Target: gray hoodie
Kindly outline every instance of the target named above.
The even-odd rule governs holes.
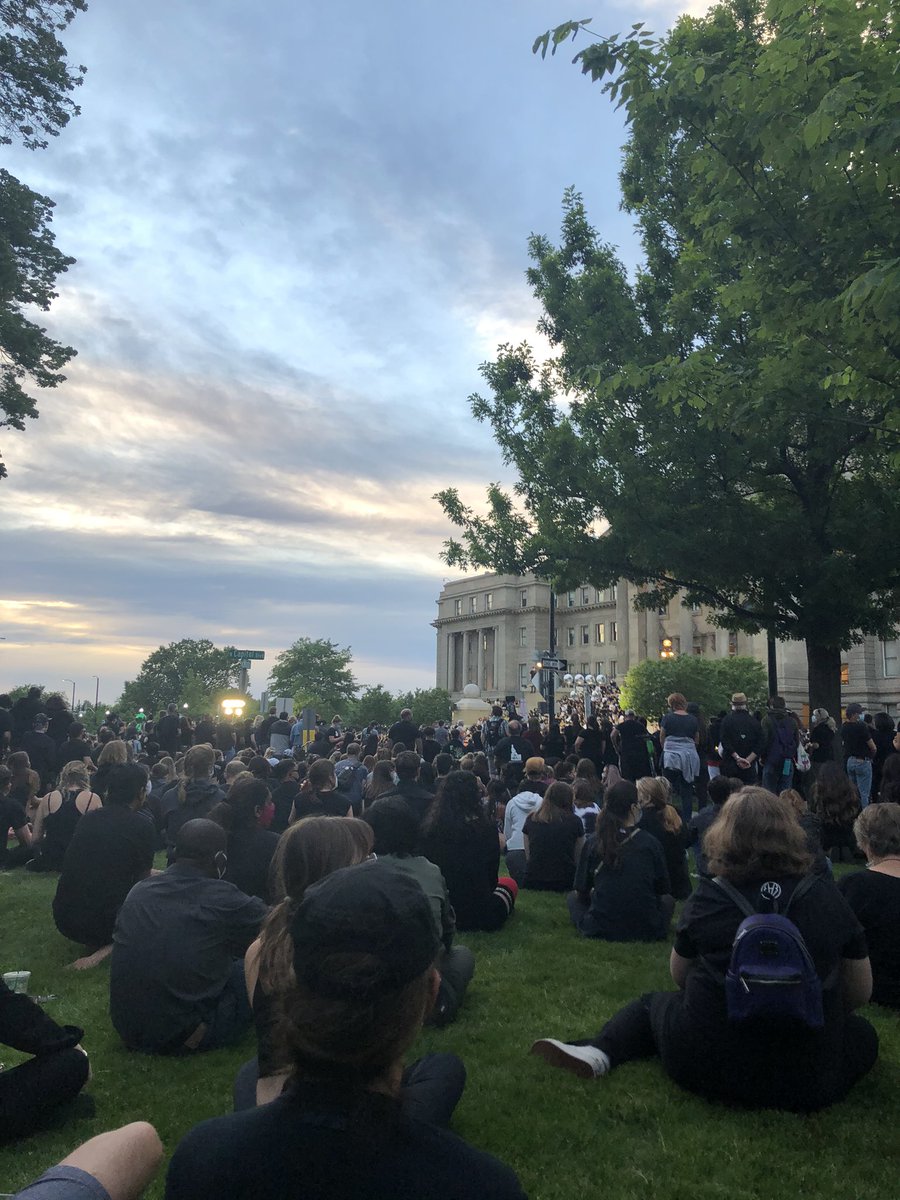
[[[526,791],[514,795],[506,806],[504,822],[504,832],[507,850],[524,850],[523,829],[528,816],[540,807],[543,797],[536,793]]]

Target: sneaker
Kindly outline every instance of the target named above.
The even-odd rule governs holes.
[[[555,1039],[548,1038],[535,1041],[530,1052],[539,1056],[552,1066],[565,1069],[583,1079],[599,1078],[607,1073],[611,1068],[610,1060],[604,1052],[592,1046],[568,1044]]]

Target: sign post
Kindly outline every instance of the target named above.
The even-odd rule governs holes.
[[[259,650],[245,650],[228,647],[228,653],[232,659],[237,661],[240,671],[239,689],[243,693],[247,694],[248,684],[248,673],[252,660],[263,660],[266,652]]]

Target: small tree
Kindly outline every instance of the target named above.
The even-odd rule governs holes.
[[[751,708],[764,705],[766,696],[766,671],[758,660],[748,657],[737,657],[726,659],[707,659],[699,656],[683,655],[668,660],[648,659],[637,664],[628,671],[621,690],[621,704],[651,719],[658,719],[667,709],[667,696],[680,691],[689,701],[696,702],[707,717],[727,708],[734,692],[745,692]]]
[[[325,719],[353,704],[357,688],[357,684],[350,668],[352,659],[350,647],[340,648],[330,640],[301,637],[292,646],[277,657],[269,679],[269,690],[276,695],[292,697],[298,707],[314,706]]]
[[[419,724],[432,724],[442,719],[449,720],[451,710],[451,695],[445,688],[436,687],[431,689],[418,689],[397,695],[395,703],[397,717],[401,709],[408,708],[412,711],[414,721]]]
[[[145,659],[135,680],[126,682],[117,706],[123,716],[133,717],[141,707],[149,717],[170,703],[187,704],[192,712],[211,710],[215,696],[234,685],[238,672],[237,664],[226,650],[215,647],[209,639],[184,639],[159,648]]]
[[[397,704],[393,696],[386,688],[379,684],[366,687],[346,712],[347,720],[356,727],[363,727],[374,721],[380,725],[388,725],[395,719]]]

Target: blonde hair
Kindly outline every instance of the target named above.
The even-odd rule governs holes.
[[[671,786],[668,780],[664,777],[645,777],[637,781],[636,786],[639,800],[642,808],[659,812],[661,821],[666,832],[671,833],[677,833],[682,827],[682,818],[670,802]]]
[[[225,780],[227,784],[231,785],[244,774],[252,774],[247,770],[246,765],[243,761],[237,759],[233,759],[225,768]]]
[[[103,748],[98,758],[97,765],[100,767],[106,765],[124,765],[129,762],[128,748],[123,740],[119,739],[114,739],[107,743]]]
[[[813,860],[808,848],[806,835],[790,805],[764,788],[748,786],[733,794],[723,806],[704,838],[703,845],[711,875],[720,875],[736,884],[755,883],[787,876],[804,876],[811,868]]]
[[[188,782],[208,779],[215,759],[213,749],[204,743],[190,748],[185,755],[183,763],[183,769],[184,773],[178,788],[178,801],[180,805],[185,805],[187,801],[186,787]]]
[[[77,785],[84,791],[90,787],[87,767],[83,762],[75,760],[68,763],[62,768],[59,781],[59,791]]]

